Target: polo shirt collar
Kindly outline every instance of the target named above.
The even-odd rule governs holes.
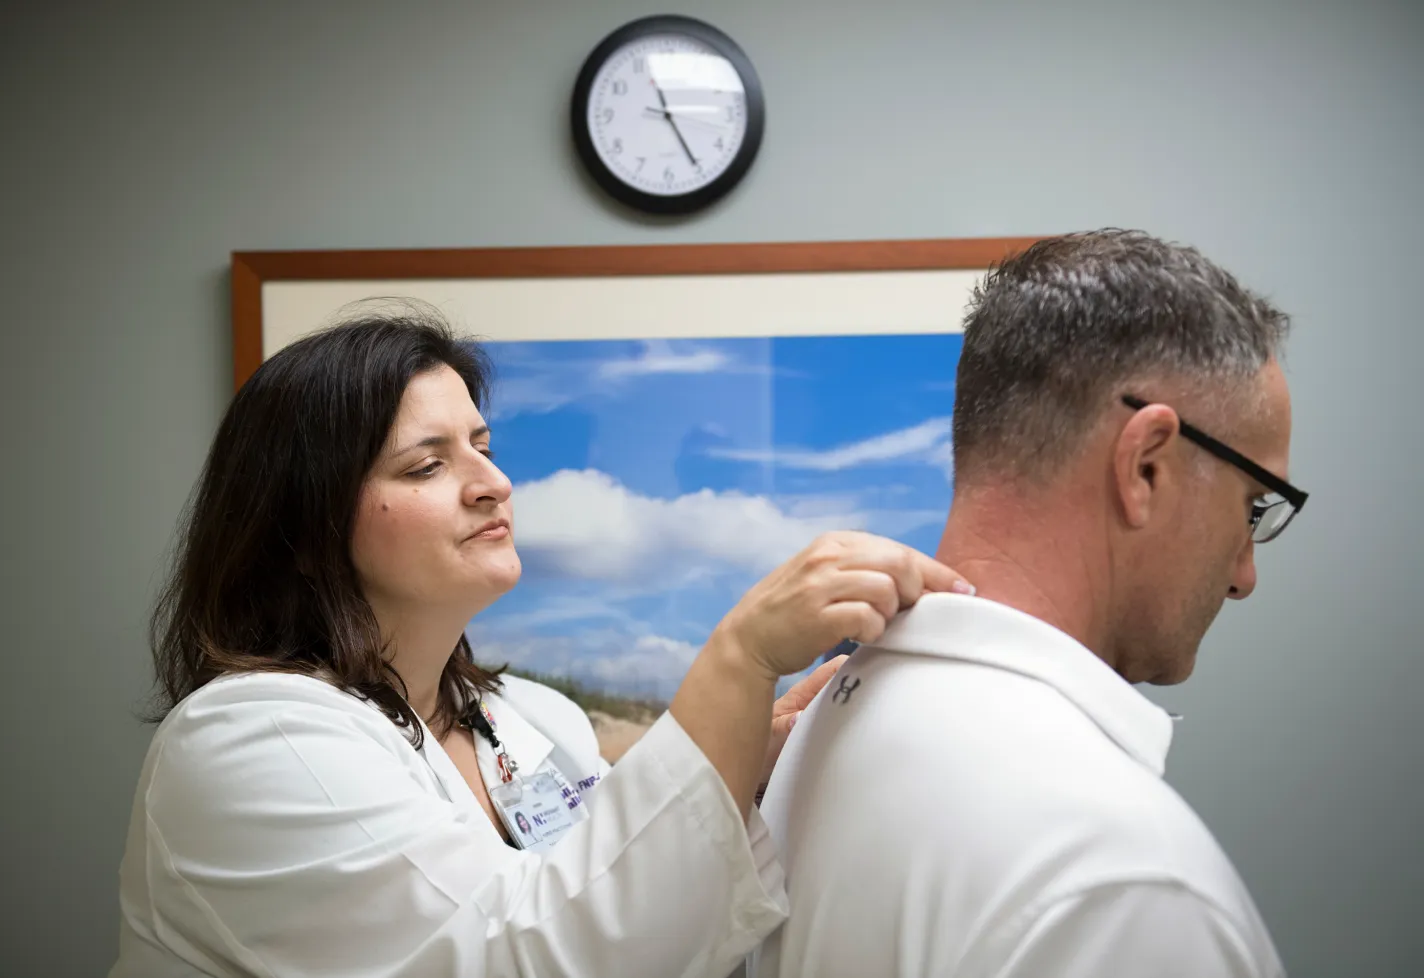
[[[1174,726],[1168,714],[1146,698],[1094,653],[1059,629],[1008,606],[982,598],[934,592],[921,597],[914,607],[896,617],[873,647],[971,662],[1013,672],[1047,683],[1082,711],[1119,747],[1158,776],[1162,776]]]

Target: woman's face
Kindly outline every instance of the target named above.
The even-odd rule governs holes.
[[[377,611],[398,616],[446,611],[472,616],[509,590],[519,580],[521,565],[513,544],[511,483],[491,460],[489,431],[458,373],[445,365],[415,376],[405,390],[392,429],[363,486],[353,535],[352,556],[364,594]]]

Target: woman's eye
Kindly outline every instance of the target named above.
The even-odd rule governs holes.
[[[487,459],[494,460],[495,456],[495,452],[487,446],[476,449]]]
[[[411,471],[408,475],[421,478],[427,478],[435,474],[441,464],[440,460],[435,460],[421,468]]]

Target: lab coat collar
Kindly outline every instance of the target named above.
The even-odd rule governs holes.
[[[1085,714],[1119,747],[1158,776],[1162,776],[1174,726],[1168,714],[1141,694],[1093,652],[1053,626],[1007,606],[987,599],[935,592],[921,597],[914,607],[894,619],[874,646],[890,650],[962,660],[1018,673],[1049,684]]]
[[[517,712],[509,702],[497,693],[483,695],[483,701],[493,720],[496,735],[509,757],[514,760],[521,775],[528,776],[551,754],[554,745],[547,737]],[[476,735],[478,756],[482,774],[487,785],[500,783],[494,751],[482,736]]]
[[[483,701],[493,719],[496,735],[502,746],[518,766],[519,775],[530,775],[552,753],[553,743],[542,733],[517,713],[509,703],[497,694],[484,694]],[[460,772],[425,722],[417,716],[424,738],[422,751],[449,799],[462,808],[478,807],[478,802]],[[472,731],[481,777],[487,788],[502,783],[493,746],[482,736]]]

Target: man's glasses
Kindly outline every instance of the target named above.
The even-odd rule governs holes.
[[[1305,504],[1309,495],[1223,443],[1179,418],[1179,428],[1183,436],[1218,458],[1234,466],[1271,491],[1264,499],[1253,501],[1249,520],[1252,530],[1252,540],[1258,543],[1270,542],[1281,534]],[[1122,402],[1136,411],[1148,407],[1148,402],[1132,395],[1122,395]]]

